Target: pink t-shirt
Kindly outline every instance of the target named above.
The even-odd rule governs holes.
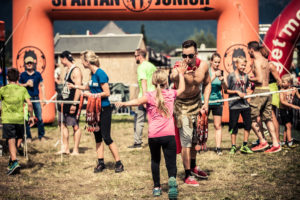
[[[173,117],[173,112],[174,102],[176,98],[177,94],[176,90],[172,89],[163,89],[162,92],[162,96],[163,94],[165,104],[168,109],[170,114],[168,118],[163,116],[158,110],[156,104],[156,91],[148,92],[146,93],[147,101],[148,99],[147,105],[147,109],[148,121],[149,125],[148,136],[149,138],[153,138],[167,136],[171,136],[175,135],[175,129]]]

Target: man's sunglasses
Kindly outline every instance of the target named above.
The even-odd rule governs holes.
[[[33,65],[33,62],[27,62],[26,65]]]
[[[185,55],[187,54],[182,54],[182,58],[187,58],[187,57],[191,59],[194,58],[195,54],[191,54]]]

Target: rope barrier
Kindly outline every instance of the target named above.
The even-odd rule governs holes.
[[[267,96],[277,93],[287,92],[295,90],[296,89],[288,89],[286,90],[273,91],[271,92],[259,93],[255,94],[247,95],[243,98],[239,97],[240,96],[236,97],[233,97],[225,99],[219,100],[209,101],[209,103],[219,103],[229,101],[237,100],[241,99],[245,99],[254,97],[263,96]]]

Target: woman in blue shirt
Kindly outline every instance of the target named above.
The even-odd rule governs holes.
[[[124,171],[124,167],[120,160],[118,150],[116,145],[111,138],[111,121],[112,111],[110,103],[108,98],[110,95],[110,91],[108,81],[109,79],[107,75],[103,70],[99,68],[100,66],[99,59],[97,55],[92,50],[88,50],[81,53],[81,57],[82,63],[84,67],[90,69],[92,73],[91,79],[88,85],[81,86],[69,84],[69,87],[84,90],[90,90],[84,92],[84,96],[87,97],[93,95],[96,97],[101,97],[101,111],[100,118],[101,120],[98,125],[100,128],[100,130],[94,132],[96,143],[96,150],[98,158],[98,163],[94,170],[95,173],[102,172],[106,167],[104,163],[104,145],[103,140],[110,150],[116,162],[115,169],[116,173]]]
[[[211,92],[209,100],[210,101],[220,100],[223,99],[222,94],[222,87],[225,91],[227,89],[226,85],[224,81],[223,71],[219,69],[220,62],[221,60],[221,55],[216,52],[212,54],[210,61],[210,66],[209,71],[211,79]],[[222,130],[221,123],[222,119],[223,103],[209,103],[209,114],[211,110],[213,115],[215,134],[216,148],[216,152],[219,156],[223,153],[221,152]]]

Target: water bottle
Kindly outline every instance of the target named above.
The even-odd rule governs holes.
[[[0,157],[4,156],[3,155],[3,147],[0,143]]]

